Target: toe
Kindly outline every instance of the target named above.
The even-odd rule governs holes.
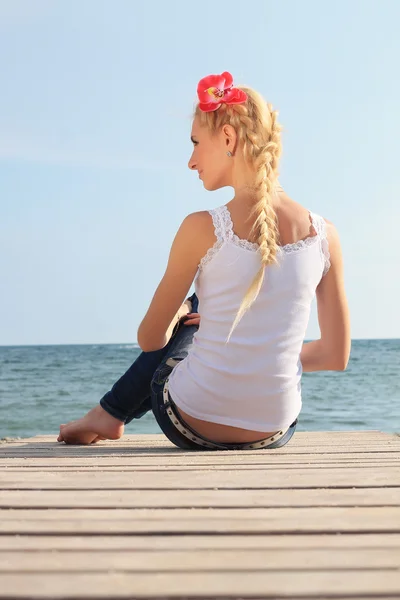
[[[100,436],[98,436],[94,439],[93,439],[91,443],[93,444],[99,442],[99,441],[103,441],[107,439],[107,438]]]
[[[61,424],[60,427],[59,434],[57,440],[59,442],[65,441],[63,436],[64,432],[65,431],[63,431],[66,426],[66,424]]]

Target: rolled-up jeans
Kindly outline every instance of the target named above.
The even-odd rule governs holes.
[[[166,381],[174,367],[167,363],[175,364],[187,357],[190,347],[192,346],[194,333],[198,330],[198,325],[185,325],[181,321],[167,345],[162,349],[150,352],[142,352],[125,373],[100,400],[100,404],[104,410],[114,417],[126,424],[145,415],[151,409],[161,429],[171,442],[182,449],[203,450],[207,449],[186,437],[175,427],[166,413],[163,398],[163,388]],[[279,440],[265,447],[265,449],[281,447],[287,443],[293,435],[296,428],[297,419]],[[192,313],[198,312],[198,298],[194,293],[189,299],[192,304]],[[233,445],[225,444],[226,449],[233,448]],[[235,448],[239,448],[241,444],[236,444]],[[198,434],[199,438],[206,439]]]

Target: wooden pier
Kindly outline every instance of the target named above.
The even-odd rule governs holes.
[[[179,450],[160,435],[126,435],[118,442],[104,442],[90,446],[68,446],[56,443],[56,435],[0,442],[0,598],[106,599],[133,598],[203,598],[344,599],[400,598],[400,436],[376,431],[353,431],[345,432],[299,432],[280,450],[189,452]]]

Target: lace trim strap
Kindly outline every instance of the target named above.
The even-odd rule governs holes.
[[[212,218],[212,220],[214,227],[214,231],[217,238],[217,240],[220,236],[216,233],[221,230],[221,221],[218,208],[214,209],[212,209],[208,211]]]
[[[233,224],[229,210],[226,205],[223,205],[216,209],[215,210],[219,219],[218,226],[215,230],[215,234],[218,239],[225,240],[232,239],[233,235]]]
[[[323,233],[323,225],[322,221],[325,221],[320,216],[315,213],[311,211],[309,211],[309,213],[311,220],[313,226],[319,236],[322,237]]]
[[[324,260],[324,264],[323,277],[327,274],[331,265],[330,260],[329,243],[327,238],[326,227],[326,223],[325,219],[321,216],[315,214],[310,211],[310,213],[313,225],[319,236],[321,241],[321,252]]]
[[[199,266],[199,270],[202,270],[213,258],[223,244],[225,239],[224,234],[224,225],[221,218],[221,207],[209,210],[209,214],[211,215],[214,227],[214,232],[217,239],[213,246],[209,248],[207,252],[200,262]]]
[[[233,225],[229,210],[225,205],[219,207],[208,211],[212,218],[216,240],[214,244],[202,259],[199,265],[199,270],[202,270],[213,258],[228,239],[236,245],[251,251],[256,252],[259,248],[258,244],[239,238],[233,231]],[[323,275],[324,277],[329,270],[331,264],[330,259],[329,245],[326,232],[326,223],[323,217],[309,211],[312,224],[316,231],[317,236],[312,236],[300,241],[280,247],[280,251],[287,253],[291,253],[318,242],[315,237],[319,238],[321,250],[321,256],[324,264]]]

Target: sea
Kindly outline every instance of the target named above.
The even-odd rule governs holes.
[[[141,349],[135,344],[95,344],[81,345],[0,346],[0,438],[21,438],[46,434],[57,436],[60,424],[80,417],[93,407],[138,357]],[[304,373],[302,379],[303,407],[299,418],[298,431],[365,430],[400,433],[400,339],[374,339],[370,340],[353,340],[351,354],[347,369],[342,372],[326,372]],[[125,433],[161,433],[152,413],[148,413],[143,417],[126,425]]]

